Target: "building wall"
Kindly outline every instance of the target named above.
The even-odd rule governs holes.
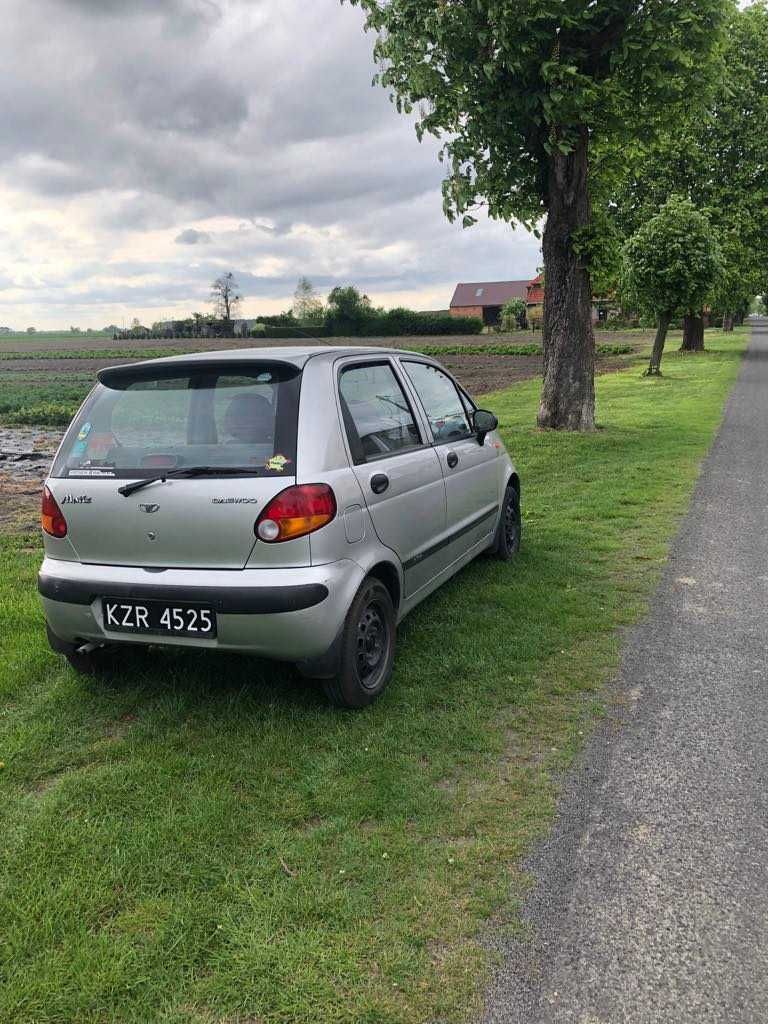
[[[483,320],[483,306],[468,306],[466,307],[451,307],[450,314],[455,317],[476,317]]]

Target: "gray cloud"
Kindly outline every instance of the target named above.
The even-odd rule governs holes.
[[[212,241],[209,233],[190,228],[183,230],[175,239],[175,243],[183,245],[195,245]]]
[[[71,204],[84,255],[68,240],[67,251],[86,265],[101,262],[104,274],[84,280],[71,273],[72,308],[103,301],[167,304],[178,299],[199,305],[207,300],[207,283],[223,269],[239,269],[243,286],[254,299],[290,297],[298,274],[308,273],[320,288],[351,279],[378,293],[444,287],[446,304],[454,280],[526,275],[537,266],[537,247],[498,225],[481,225],[467,233],[443,221],[439,188],[441,173],[432,143],[417,144],[411,124],[394,112],[383,90],[371,89],[371,37],[363,34],[361,11],[329,0],[131,0],[36,0],[35,15],[50,30],[30,34],[27,0],[5,0],[1,183],[28,196],[30,208]],[[112,262],[114,248],[152,231],[153,280],[136,282],[142,271]],[[13,250],[0,239],[0,270],[13,275]],[[206,263],[190,268],[188,250],[204,241]],[[229,218],[238,228],[207,227],[208,218]],[[159,253],[157,232],[167,232],[167,247]],[[54,298],[64,300],[67,285]]]

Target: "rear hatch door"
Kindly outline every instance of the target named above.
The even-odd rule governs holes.
[[[171,361],[103,371],[99,387],[93,392],[69,430],[53,466],[49,486],[68,522],[68,536],[80,560],[86,563],[163,568],[241,569],[246,565],[289,566],[309,564],[309,545],[307,537],[275,546],[257,542],[253,525],[270,499],[295,482],[298,404],[300,370],[288,363]],[[147,485],[124,496],[119,489],[136,481]],[[201,476],[162,476],[201,467]]]

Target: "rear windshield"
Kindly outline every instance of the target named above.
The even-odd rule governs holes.
[[[243,365],[141,368],[102,371],[101,381],[70,426],[51,472],[54,477],[101,478],[141,478],[184,467],[204,466],[219,469],[242,469],[245,476],[295,476],[297,422],[300,371],[288,364],[247,364]]]

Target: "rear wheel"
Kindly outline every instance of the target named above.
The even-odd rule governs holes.
[[[71,644],[63,641],[52,632],[50,626],[46,625],[49,643],[54,651],[63,655],[73,669],[81,675],[96,676],[110,670],[112,666],[113,649],[105,647],[98,647],[92,650],[82,650],[85,644]]]
[[[510,483],[506,490],[493,550],[494,556],[503,561],[510,561],[519,553],[521,541],[522,525],[519,494],[514,484]]]
[[[325,693],[336,706],[353,709],[363,708],[373,703],[385,689],[391,677],[394,661],[396,638],[396,619],[392,599],[386,587],[377,579],[368,576],[361,586],[348,612],[341,640],[340,667],[338,674],[332,679],[324,682]]]

